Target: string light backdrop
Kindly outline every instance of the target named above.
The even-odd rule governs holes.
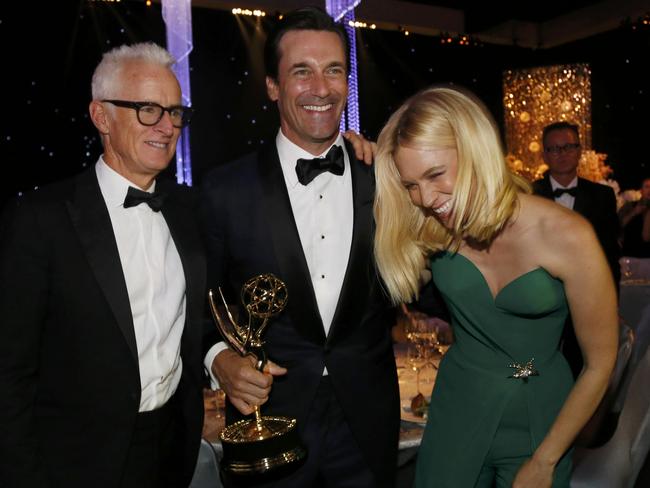
[[[348,37],[350,62],[348,77],[348,95],[347,106],[342,117],[340,126],[341,132],[350,129],[360,132],[358,79],[356,39],[354,24],[355,20],[354,8],[361,3],[361,0],[326,0],[326,10],[335,21],[343,23]]]
[[[176,61],[172,68],[176,75],[180,85],[182,94],[182,104],[191,107],[190,75],[189,56],[193,48],[192,31],[191,0],[162,0],[162,15],[166,26],[167,48]],[[178,140],[176,152],[176,178],[178,183],[192,186],[192,173],[190,143],[190,131],[188,126],[181,130],[181,134]]]
[[[570,64],[519,70],[507,70],[503,76],[503,101],[508,163],[514,171],[532,181],[541,177],[547,168],[543,161],[542,131],[546,125],[559,121],[565,121],[579,125],[580,138],[585,158],[591,159],[591,72],[588,64]]]

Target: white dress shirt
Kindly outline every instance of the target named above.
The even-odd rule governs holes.
[[[560,196],[554,198],[555,202],[560,204],[569,209],[573,209],[575,201],[575,197],[567,193],[565,193]],[[548,177],[550,181],[552,190],[559,189],[569,189],[577,187],[578,181],[577,175],[567,186],[564,186],[559,183],[551,176]]]
[[[101,156],[95,167],[101,192],[107,205],[116,241],[127,289],[132,315],[138,354],[141,388],[140,412],[153,410],[164,405],[176,390],[181,377],[182,365],[180,354],[180,343],[185,321],[185,278],[180,258],[166,222],[161,212],[155,212],[145,203],[129,208],[124,208],[123,203],[129,187],[135,185],[108,166]],[[154,192],[155,182],[148,191]]]
[[[279,130],[276,139],[276,144],[284,178],[303,251],[308,266],[318,308],[326,335],[328,335],[338,302],[348,264],[353,232],[353,200],[350,164],[343,138],[340,134],[332,145],[320,155],[315,157],[324,157],[334,144],[343,147],[345,169],[343,175],[338,176],[328,172],[321,173],[307,185],[302,185],[298,180],[295,168],[298,159],[313,159],[313,155],[293,143]],[[210,374],[214,388],[218,384],[216,378],[212,375],[211,366],[215,356],[227,347],[223,342],[211,347],[203,362]]]
[[[344,149],[345,169],[343,175],[338,176],[328,172],[322,173],[307,185],[299,183],[295,169],[297,160],[301,158],[310,159],[315,157],[289,140],[278,130],[276,143],[284,177],[294,217],[307,263],[318,307],[326,335],[328,334],[338,301],[349,259],[353,226],[353,209],[352,186],[349,160],[341,134],[332,145],[339,145]],[[316,157],[324,157],[331,147]]]

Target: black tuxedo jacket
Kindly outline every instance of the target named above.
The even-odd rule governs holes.
[[[393,486],[399,430],[399,397],[390,331],[394,317],[378,280],[373,257],[373,221],[372,210],[374,191],[373,170],[355,159],[353,150],[347,145],[350,158],[353,191],[354,225],[349,262],[334,318],[327,338],[319,313],[307,265],[297,230],[275,143],[261,152],[217,168],[207,175],[202,192],[202,218],[207,247],[208,265],[208,286],[214,289],[218,286],[225,288],[233,303],[239,303],[239,293],[243,282],[256,275],[271,272],[286,283],[289,295],[287,307],[277,318],[273,319],[265,333],[265,348],[270,359],[288,369],[287,375],[275,378],[269,400],[262,408],[264,414],[278,414],[296,418],[299,427],[305,422],[326,365],[338,400],[369,465],[382,486]],[[204,341],[206,349],[219,340],[214,324],[208,324]]]
[[[141,392],[135,335],[127,290],[109,215],[93,168],[72,179],[44,188],[9,205],[0,226],[0,486],[17,487],[114,488],[119,484],[139,405]],[[201,387],[203,382],[201,338],[205,280],[205,260],[192,209],[192,200],[187,188],[159,183],[170,194],[162,211],[181,259],[186,281],[186,321],[181,344],[182,378],[176,393],[180,423],[183,427],[182,454],[178,462],[188,483],[191,478],[199,446],[203,416]]]
[[[617,214],[616,198],[612,189],[608,186],[592,182],[579,177],[573,210],[579,213],[590,222],[604,251],[617,286],[620,279],[620,266],[618,260],[620,256],[620,248],[618,243],[619,225]],[[549,173],[547,172],[543,178],[534,182],[533,189],[535,194],[554,200]]]

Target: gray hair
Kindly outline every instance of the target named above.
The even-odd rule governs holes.
[[[125,65],[130,62],[137,61],[161,66],[170,69],[175,62],[174,58],[167,50],[156,44],[151,42],[128,45],[122,45],[104,53],[101,61],[96,68],[92,77],[91,88],[93,100],[100,100],[113,97],[121,72]]]

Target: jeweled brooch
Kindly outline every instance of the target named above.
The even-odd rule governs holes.
[[[524,364],[516,363],[512,363],[507,366],[514,369],[513,374],[507,378],[510,378],[522,379],[527,380],[531,376],[539,376],[539,372],[533,367],[534,357],[528,361],[528,362]]]

